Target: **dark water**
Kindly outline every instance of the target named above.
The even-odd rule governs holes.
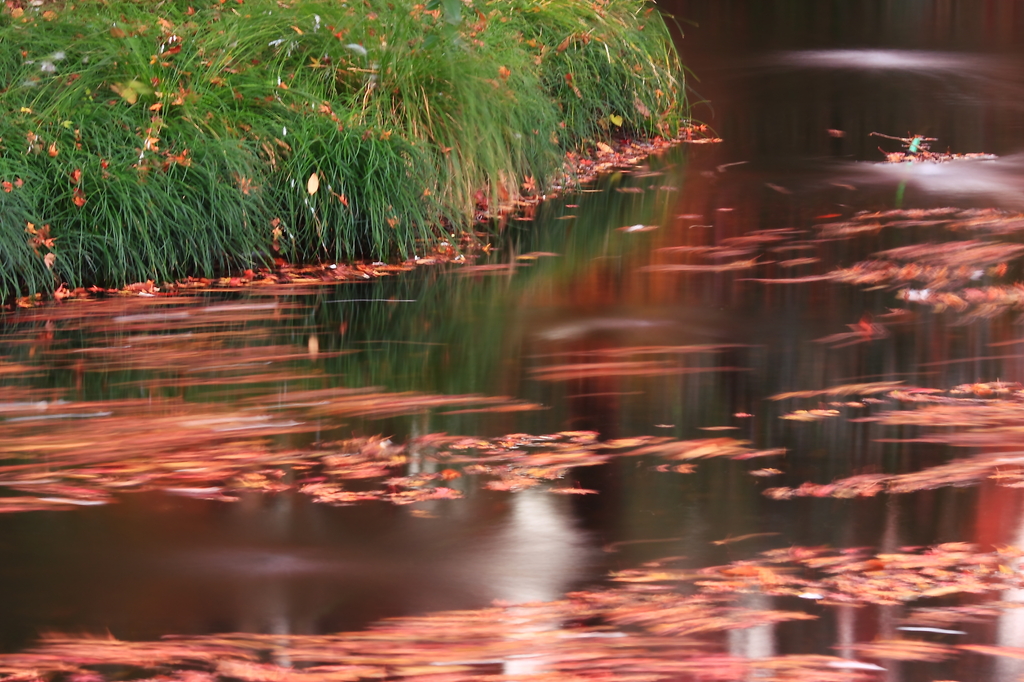
[[[358,629],[382,617],[558,598],[568,590],[598,584],[608,571],[680,554],[691,567],[719,564],[786,546],[874,547],[883,550],[956,541],[992,545],[1024,543],[1024,495],[994,482],[867,498],[771,500],[762,491],[863,473],[916,471],[970,453],[937,443],[892,442],[921,432],[850,420],[873,409],[767,399],[779,393],[883,380],[939,389],[975,382],[1024,381],[1017,341],[1024,330],[1015,310],[975,318],[899,299],[899,286],[870,287],[830,282],[766,284],[749,279],[819,275],[885,249],[952,238],[940,228],[885,229],[853,240],[817,241],[817,225],[869,211],[939,207],[1023,209],[1024,197],[1024,9],[1018,2],[680,2],[665,7],[689,21],[680,46],[694,80],[695,111],[725,142],[676,149],[631,172],[604,178],[593,192],[564,196],[540,207],[537,223],[511,223],[489,263],[515,265],[502,270],[427,267],[382,280],[320,288],[212,295],[192,304],[112,301],[9,316],[0,343],[0,358],[33,371],[1,374],[0,405],[68,399],[82,423],[180,401],[215,409],[281,403],[298,390],[377,386],[388,391],[506,396],[545,406],[537,411],[445,414],[446,408],[384,417],[321,415],[272,440],[276,447],[302,447],[317,441],[383,434],[398,442],[436,432],[483,437],[595,430],[603,440],[641,436],[740,438],[787,454],[768,461],[702,461],[692,474],[661,473],[650,459],[625,458],[573,470],[566,481],[598,495],[557,497],[538,488],[510,494],[455,481],[466,498],[405,507],[376,502],[346,507],[317,504],[304,495],[246,493],[234,504],[157,491],[121,494],[116,504],[0,515],[0,648],[14,652],[46,631],[106,633],[126,639],[213,632],[316,633]],[[754,657],[777,653],[833,653],[852,643],[896,636],[897,607],[821,609],[819,622],[753,628],[729,640],[730,652]],[[672,248],[715,245],[757,230],[787,230],[779,252],[760,247],[722,260],[760,259],[753,267],[731,271],[673,271],[664,267],[695,262]],[[875,163],[901,146],[870,134],[938,137],[933,149],[998,154],[998,160],[893,167]],[[637,348],[712,346],[716,350],[669,359],[666,371],[550,375],[555,365],[649,359]],[[1008,679],[1024,670],[1014,659],[959,659],[940,672],[949,679]],[[970,626],[970,641],[1024,647],[1024,621],[1012,609],[993,622]],[[877,337],[820,343],[864,319],[886,327]],[[936,667],[891,664],[886,679],[940,679]],[[837,408],[841,416],[808,423],[779,419],[788,411]],[[74,438],[66,418],[37,427],[57,440]],[[766,466],[782,471],[770,479],[749,475]],[[777,263],[800,256],[817,260],[785,267]],[[110,438],[131,442],[132,432],[112,431]],[[632,225],[658,226],[649,232],[619,230]],[[243,377],[278,372],[252,384]],[[1010,259],[1008,282],[1021,272]],[[10,462],[21,453],[0,445]]]

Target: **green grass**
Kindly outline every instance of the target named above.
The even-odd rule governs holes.
[[[115,285],[149,279],[163,281],[261,264],[276,256],[295,261],[408,256],[452,230],[470,227],[478,202],[508,203],[531,178],[540,192],[560,172],[565,152],[618,134],[673,136],[685,117],[681,68],[662,18],[652,7],[635,0],[434,0],[425,4],[382,0],[281,2],[262,0],[132,2],[88,0],[5,12],[0,17],[0,172],[0,198],[0,298],[53,289],[57,283]],[[25,231],[28,223],[48,227],[49,246]]]

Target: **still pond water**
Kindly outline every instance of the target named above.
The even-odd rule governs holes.
[[[680,46],[694,79],[695,114],[725,140],[720,144],[682,147],[540,207],[536,223],[513,222],[489,259],[323,288],[286,286],[181,299],[106,300],[22,312],[5,318],[0,339],[0,483],[12,513],[0,514],[0,652],[20,652],[51,631],[139,640],[230,632],[305,635],[361,630],[384,618],[561,599],[569,591],[611,589],[608,575],[674,556],[665,566],[688,570],[758,559],[765,550],[812,547],[913,554],[942,543],[974,543],[968,554],[1024,543],[1024,492],[1020,488],[1024,323],[1018,289],[1024,204],[1024,53],[1024,11],[1017,2],[746,2],[679,0],[669,9],[690,20]],[[892,599],[826,598],[809,588],[778,596],[769,588],[722,589],[749,611],[791,610],[817,619],[712,629],[699,638],[701,655],[758,660],[819,653],[817,679],[1006,680],[1024,672],[1024,660],[965,651],[960,645],[1024,646],[1024,592],[1011,583],[976,594],[901,595]],[[998,159],[888,165],[879,162],[903,145],[871,134],[936,137],[931,151],[987,152]],[[446,674],[554,675],[542,658],[523,668],[523,652]],[[721,661],[654,677],[733,680]],[[914,609],[1000,603],[975,613],[927,619]],[[634,631],[612,618],[595,634],[629,639]],[[888,654],[857,645],[906,640]],[[863,474],[872,494],[841,481]],[[734,678],[769,679],[765,670],[742,670]],[[261,679],[257,674],[220,671],[225,678]],[[935,648],[910,656],[915,641]],[[1003,554],[1003,574],[1017,570]]]

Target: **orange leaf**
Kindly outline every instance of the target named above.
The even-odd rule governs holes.
[[[84,206],[87,200],[84,194],[81,189],[76,187],[74,190],[73,202],[76,206],[80,208]]]
[[[72,185],[77,185],[81,179],[82,173],[81,169],[76,169],[70,173],[70,178]]]

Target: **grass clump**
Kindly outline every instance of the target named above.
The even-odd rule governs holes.
[[[22,6],[12,0],[0,18],[0,213],[0,296],[52,289],[58,280],[73,286],[173,279],[262,263],[275,255],[294,261],[409,255],[418,245],[443,239],[447,230],[469,227],[478,204],[499,205],[515,197],[524,182],[538,191],[560,171],[564,153],[618,133],[672,136],[685,116],[680,67],[661,15],[639,0],[435,0],[422,4],[399,0],[260,0],[135,2],[116,0]]]

